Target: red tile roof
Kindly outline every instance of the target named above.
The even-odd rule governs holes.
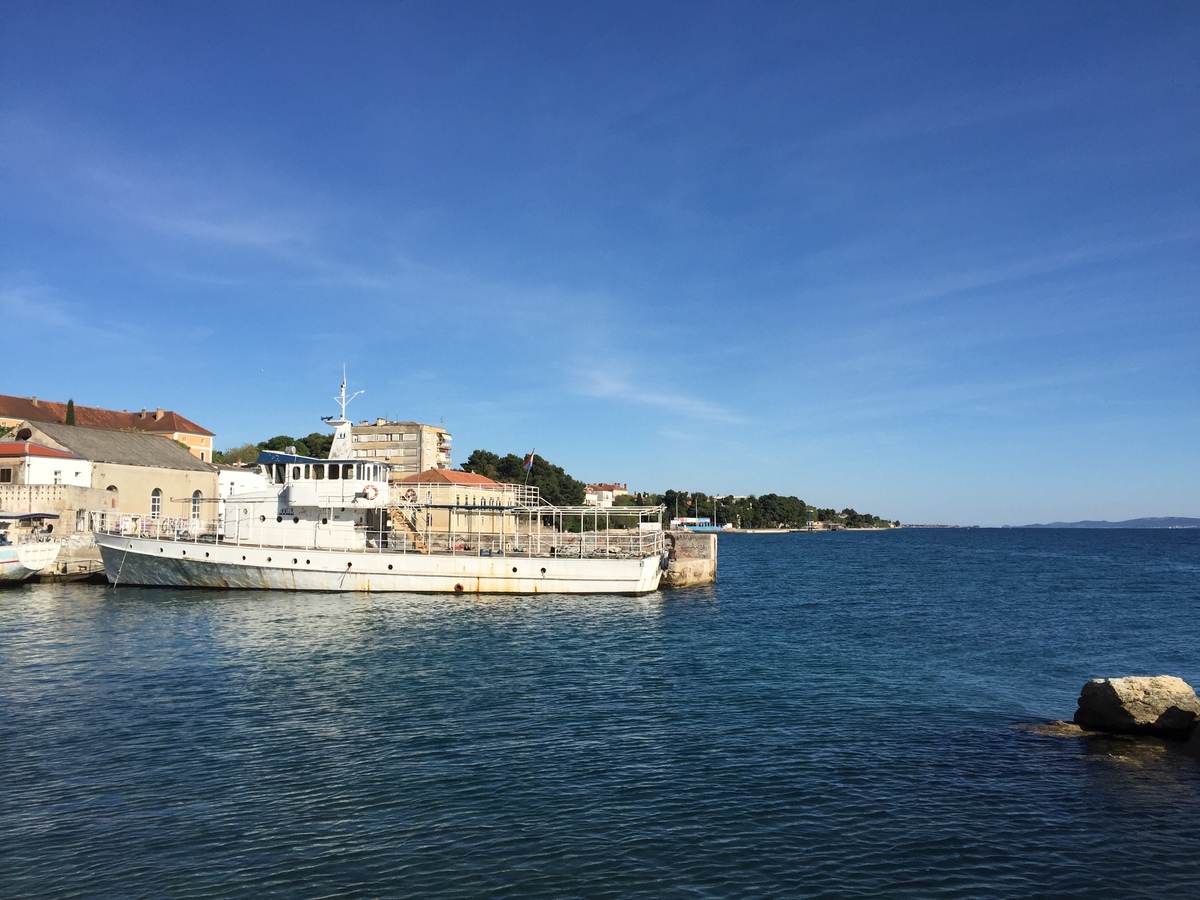
[[[80,459],[78,455],[30,442],[0,442],[0,457],[22,457],[29,456],[55,458]]]
[[[487,487],[499,486],[498,482],[481,475],[456,470],[444,469],[430,469],[423,472],[405,477],[396,482],[402,484],[436,484],[440,483]]]
[[[172,411],[159,409],[151,411],[131,412],[75,405],[75,425],[120,430],[136,430],[144,432],[162,434],[183,433],[213,437],[214,433]],[[5,395],[0,395],[0,417],[56,424],[63,424],[66,420],[66,403]]]

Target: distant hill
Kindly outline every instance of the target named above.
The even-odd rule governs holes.
[[[1091,528],[1095,529],[1108,528],[1200,528],[1200,518],[1176,517],[1152,517],[1127,520],[1118,522],[1100,521],[1059,522],[1045,524],[1034,524],[1017,527],[1032,528]]]

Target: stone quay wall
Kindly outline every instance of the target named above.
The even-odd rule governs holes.
[[[665,535],[669,556],[667,569],[663,575],[661,585],[673,589],[716,582],[718,534],[714,533],[702,533],[682,531],[668,531]]]

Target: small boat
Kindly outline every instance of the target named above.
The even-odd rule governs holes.
[[[37,513],[15,513],[0,511],[0,584],[10,584],[24,582],[35,578],[54,563],[58,556],[62,546],[60,541],[52,537],[53,521],[59,518],[57,514]]]

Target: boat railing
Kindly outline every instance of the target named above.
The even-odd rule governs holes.
[[[469,486],[441,483],[408,483],[394,484],[389,487],[388,504],[392,506],[448,507],[514,509],[535,509],[543,506],[538,486],[503,484],[479,486]]]
[[[44,530],[30,531],[10,531],[0,531],[0,546],[10,546],[52,542],[59,539],[52,533]]]
[[[496,530],[488,527],[477,519],[461,527],[437,529],[414,526],[406,529],[385,518],[378,527],[360,527],[354,530],[355,546],[346,546],[345,535],[314,529],[296,533],[283,542],[259,532],[249,537],[226,534],[222,521],[131,514],[92,513],[92,527],[96,532],[177,543],[286,548],[291,549],[389,553],[460,554],[475,556],[506,556],[606,558],[644,557],[663,553],[665,540],[662,528],[617,527],[595,528],[570,528],[569,508],[540,507],[536,513],[504,517]],[[593,516],[591,507],[578,510],[584,515]]]

